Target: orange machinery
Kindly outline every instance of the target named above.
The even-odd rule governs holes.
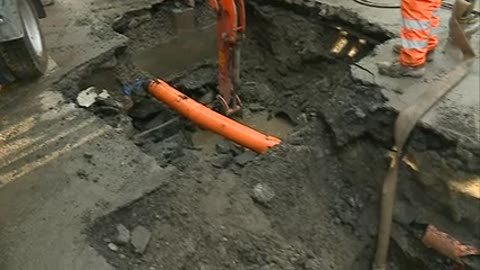
[[[225,115],[231,114],[241,109],[241,102],[235,90],[239,87],[240,43],[244,36],[245,28],[245,9],[243,0],[209,0],[210,4],[217,14],[218,61],[219,65],[218,86],[220,94],[216,97],[221,101]],[[241,124],[204,106],[172,87],[162,80],[154,80],[149,83],[148,88],[149,92],[157,99],[161,101],[185,117],[191,120],[199,125],[258,153],[264,153],[269,149],[281,143],[281,140],[273,136],[269,136]]]
[[[229,115],[241,109],[241,101],[236,92],[240,83],[240,43],[244,37],[246,22],[244,0],[209,0],[209,4],[217,14],[217,31],[218,53],[218,62],[219,68],[218,83],[219,95],[216,96],[222,104],[225,115]]]

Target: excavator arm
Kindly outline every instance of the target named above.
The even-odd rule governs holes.
[[[241,102],[237,94],[237,90],[240,84],[240,43],[244,37],[246,22],[244,0],[209,0],[210,5],[217,15],[217,32],[218,54],[218,63],[219,67],[218,82],[219,95],[217,97],[222,104],[225,114],[229,115],[241,109]]]

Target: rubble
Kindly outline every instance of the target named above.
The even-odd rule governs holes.
[[[142,226],[136,226],[131,233],[131,243],[135,249],[135,252],[142,254],[144,253],[146,248],[150,241],[151,235],[152,235],[150,231],[144,227]]]
[[[253,152],[249,151],[245,151],[245,152],[239,155],[234,158],[234,162],[239,165],[243,167],[244,166],[248,163],[254,160],[257,156],[257,154]]]
[[[117,232],[116,243],[121,244],[126,244],[130,242],[130,231],[122,224],[117,224],[116,228]]]
[[[232,162],[232,158],[233,159],[231,154],[220,154],[218,155],[217,155],[213,158],[212,163],[213,166],[220,169],[225,168]]]
[[[253,189],[253,199],[257,202],[264,205],[268,205],[268,204],[275,196],[273,189],[272,189],[266,184],[258,183]]]
[[[116,252],[119,250],[118,246],[113,243],[110,243],[107,245],[110,250]]]
[[[100,91],[95,87],[92,86],[80,92],[77,97],[76,100],[77,103],[80,107],[87,108],[91,107],[98,99],[106,99],[110,96],[107,90],[104,89]]]
[[[215,147],[216,152],[220,154],[228,154],[232,151],[231,150],[232,143],[225,140],[224,140],[221,142],[216,144]]]
[[[140,119],[142,120],[147,119],[167,109],[166,108],[166,107],[157,101],[154,100],[150,98],[148,98],[136,103],[135,103],[129,113],[129,116],[135,119]]]

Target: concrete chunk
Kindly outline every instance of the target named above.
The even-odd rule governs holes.
[[[127,244],[130,240],[130,231],[122,224],[117,224],[116,228],[117,230],[117,235],[116,242],[119,244]]]
[[[248,163],[252,161],[256,158],[257,154],[253,152],[249,151],[247,151],[235,157],[234,162],[235,160],[235,163],[243,167],[244,166]]]
[[[133,229],[133,230],[131,234],[131,243],[135,249],[137,253],[143,254],[149,242],[151,237],[151,233],[149,230],[142,226],[138,226]]]
[[[87,108],[88,108],[93,105],[98,98],[105,99],[109,97],[111,97],[110,96],[106,90],[103,90],[99,91],[94,87],[89,87],[79,93],[76,99],[77,103],[80,107]]]

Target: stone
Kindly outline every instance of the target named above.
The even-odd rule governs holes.
[[[221,154],[216,156],[215,156],[212,161],[212,166],[213,166],[220,169],[225,168],[231,163],[232,159],[232,158],[231,154]]]
[[[222,154],[229,154],[232,149],[232,144],[230,142],[226,141],[222,141],[222,142],[216,144],[215,147],[217,153]]]
[[[80,92],[77,97],[77,105],[83,108],[87,108],[91,106],[95,101],[97,97],[96,88],[92,86]]]
[[[304,113],[300,113],[302,114],[299,114],[296,120],[297,123],[303,124],[307,124],[308,122],[308,116]]]
[[[349,203],[351,207],[355,208],[357,206],[355,198],[351,197],[349,197],[348,202]]]
[[[248,163],[252,161],[256,158],[257,154],[253,152],[249,151],[245,151],[245,152],[239,155],[234,158],[235,163],[243,167],[244,166]]]
[[[235,157],[236,156],[239,155],[244,152],[244,151],[243,147],[240,146],[236,144],[232,143],[231,144],[231,151]]]
[[[121,244],[127,244],[130,240],[130,231],[122,224],[117,224],[116,228],[117,232],[116,243]]]
[[[250,111],[253,112],[253,113],[258,112],[265,110],[265,107],[258,103],[251,103],[249,106]]]
[[[273,190],[266,184],[258,183],[253,189],[253,199],[257,202],[266,205],[275,197],[275,194]]]
[[[148,98],[134,104],[129,113],[129,116],[136,119],[145,119],[150,118],[159,113],[167,110],[164,105],[152,99]]]
[[[131,243],[135,249],[136,252],[142,254],[145,252],[146,248],[150,241],[151,236],[151,232],[149,230],[142,226],[136,226],[131,233]]]
[[[88,108],[94,104],[97,100],[99,98],[107,99],[110,96],[106,90],[103,90],[99,92],[96,88],[92,86],[84,90],[79,93],[76,99],[78,105],[83,108]]]
[[[337,217],[336,216],[333,220],[333,223],[336,225],[338,225],[342,223],[341,219]]]
[[[363,111],[363,110],[359,108],[355,108],[355,115],[361,119],[365,118],[366,116],[366,115]]]
[[[88,152],[85,152],[83,155],[85,159],[90,160],[93,158],[93,154]]]
[[[118,246],[113,243],[110,243],[107,245],[110,250],[115,252],[119,250]]]
[[[77,171],[77,175],[80,179],[84,180],[88,180],[88,175],[85,170],[81,169]]]

